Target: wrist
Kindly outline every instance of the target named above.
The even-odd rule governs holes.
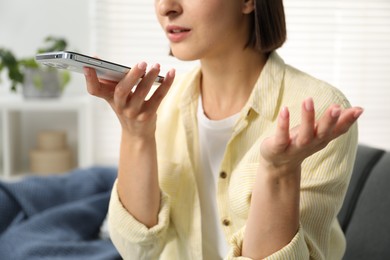
[[[131,133],[128,131],[122,130],[121,135],[121,142],[124,143],[130,144],[136,146],[142,147],[142,146],[155,143],[155,137],[154,133],[150,134],[146,133],[146,132],[141,135],[139,134],[135,134]]]
[[[260,162],[259,169],[259,173],[260,173],[269,177],[269,178],[282,179],[297,179],[298,176],[300,180],[301,167],[301,163],[281,162],[283,161],[277,162],[278,163],[268,161],[261,157]]]

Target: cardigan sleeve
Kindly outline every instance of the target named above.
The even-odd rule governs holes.
[[[108,219],[110,236],[113,243],[123,259],[135,259],[144,260],[157,259],[161,253],[168,238],[168,228],[170,223],[169,218],[170,206],[170,201],[168,196],[162,192],[160,208],[157,225],[153,226],[152,228],[148,228],[133,217],[124,207],[119,198],[117,191],[117,181],[113,185],[108,214]]]
[[[267,260],[282,259],[341,259],[345,249],[345,239],[337,219],[337,215],[342,205],[349,182],[355,158],[357,146],[357,128],[356,123],[347,133],[332,141],[326,148],[306,159],[302,166],[300,200],[300,223],[299,230],[289,244],[279,250],[266,258]],[[241,256],[245,226],[234,234],[231,240],[231,249],[226,259],[251,259]]]
[[[302,228],[300,226],[299,230],[290,243],[277,252],[267,257],[266,260],[292,259],[310,259],[310,254],[308,248],[305,242]],[[244,227],[232,238],[231,243],[232,247],[226,260],[251,260],[251,258],[241,256],[241,252],[244,233],[246,228]]]

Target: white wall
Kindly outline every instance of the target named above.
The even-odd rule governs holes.
[[[10,48],[14,52],[17,57],[26,57],[33,56],[38,48],[44,44],[44,38],[50,35],[64,37],[68,40],[69,48],[84,52],[89,52],[90,43],[89,24],[89,0],[36,0],[32,1],[20,0],[0,0],[0,47]],[[76,75],[72,74],[72,81],[66,90],[65,94],[85,93],[85,88],[80,87],[80,85],[84,86],[82,75]],[[0,83],[0,94],[8,92],[9,88],[5,75],[2,75],[3,83]]]
[[[36,51],[39,47],[44,46],[44,39],[49,36],[65,37],[68,41],[68,45],[69,49],[89,53],[90,47],[90,23],[89,12],[90,0],[36,0],[32,1],[20,0],[0,0],[0,47],[11,49],[18,58],[35,56]],[[20,155],[25,165],[28,158],[28,152],[34,145],[36,139],[36,135],[39,129],[62,129],[67,131],[68,135],[68,143],[76,155],[77,147],[77,131],[76,124],[77,120],[76,115],[71,115],[67,113],[56,114],[43,117],[40,113],[30,113],[22,113],[20,125],[21,135],[21,149],[26,150]],[[64,95],[70,96],[77,95],[86,95],[84,75],[72,73],[72,78],[70,83],[65,90]],[[2,82],[0,82],[0,96],[5,96],[11,94],[9,82],[4,72],[1,75]],[[1,139],[0,141],[0,151],[1,149]]]

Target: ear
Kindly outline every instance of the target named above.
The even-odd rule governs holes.
[[[255,1],[257,0],[242,0],[242,13],[244,14],[248,14],[252,12],[254,10],[255,6]]]

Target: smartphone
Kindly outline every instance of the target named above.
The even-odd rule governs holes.
[[[67,51],[60,51],[56,52],[41,53],[36,55],[35,58],[37,62],[45,65],[59,69],[63,69],[81,73],[83,73],[83,67],[87,67],[95,69],[98,77],[99,78],[119,82],[131,68],[129,67],[89,56],[75,52]],[[164,77],[158,75],[154,83],[158,84],[163,83]]]

